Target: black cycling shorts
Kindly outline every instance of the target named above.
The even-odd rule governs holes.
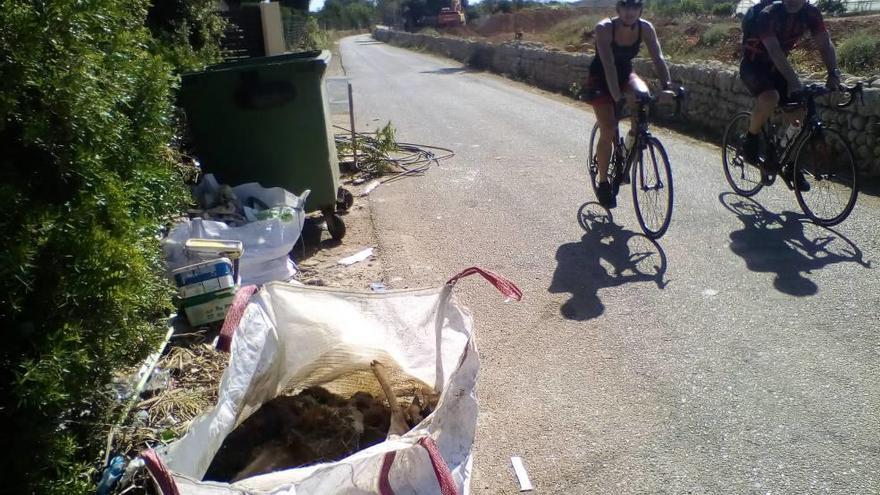
[[[788,85],[784,76],[771,64],[743,60],[740,65],[740,78],[750,93],[756,97],[765,91],[776,90],[780,96],[780,105],[797,102],[788,97]]]

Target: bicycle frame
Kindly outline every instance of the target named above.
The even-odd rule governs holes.
[[[636,124],[635,138],[631,149],[628,149],[623,164],[624,164],[621,176],[627,176],[631,174],[637,152],[642,152],[648,147],[648,143],[653,136],[649,130],[648,111],[648,106],[657,99],[649,95],[637,95]],[[643,191],[662,189],[665,185],[659,180],[660,175],[657,167],[658,163],[653,148],[650,148],[652,156],[651,162],[654,166],[653,177],[659,178],[655,184],[646,184],[644,168],[640,166],[638,170],[639,175],[633,179],[637,181],[638,186]],[[619,131],[616,146],[622,147],[623,141],[619,138]],[[683,93],[679,93],[675,98],[679,101]]]
[[[626,155],[622,155],[621,150],[624,149],[624,142],[618,130],[614,142],[613,159],[620,164],[619,175],[615,176],[615,181],[618,185],[623,177],[630,175],[636,150],[644,150],[647,146],[648,141],[652,136],[649,130],[648,116],[647,107],[654,99],[649,95],[639,95],[637,100],[636,127],[635,137],[632,148],[626,150]]]
[[[794,165],[795,153],[813,133],[823,130],[826,126],[819,116],[814,94],[807,92],[804,96],[804,105],[806,109],[804,121],[798,134],[786,144],[781,153],[781,158],[777,161],[777,139],[769,129],[770,125],[769,120],[762,129],[765,141],[768,145],[767,158],[773,164],[773,168],[779,171],[785,167]],[[778,114],[785,112],[780,106],[774,111]],[[862,89],[860,84],[854,88],[858,92]],[[793,190],[793,186],[786,182],[789,188]]]

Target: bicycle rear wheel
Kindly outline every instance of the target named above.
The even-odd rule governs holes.
[[[593,127],[590,136],[588,148],[588,173],[590,177],[591,184],[594,195],[598,196],[597,192],[598,182],[598,168],[597,149],[599,137],[599,126],[597,122]],[[624,135],[628,132],[630,127],[628,118],[620,118],[618,121],[618,134],[614,137],[609,164],[608,176],[610,181],[614,183],[617,172],[623,168],[618,157],[621,151],[616,148],[620,136]]]
[[[588,172],[593,192],[595,197],[598,197],[597,186],[598,188],[598,162],[596,152],[596,147],[598,143],[599,135],[599,126],[597,122],[593,127],[590,136],[588,150]]]
[[[638,221],[644,232],[649,238],[656,239],[662,236],[670,225],[673,203],[673,179],[667,153],[658,139],[654,137],[649,137],[645,149],[636,150],[633,164],[632,181],[633,202]]]
[[[741,196],[750,197],[759,192],[762,186],[760,170],[756,167],[745,162],[742,156],[743,137],[748,129],[749,121],[751,116],[749,112],[742,112],[733,117],[725,130],[722,149],[722,163],[726,179],[734,191]]]
[[[840,223],[849,215],[854,208],[858,193],[858,177],[854,155],[848,142],[839,132],[828,128],[821,128],[811,132],[807,138],[801,142],[795,156],[794,173],[803,175],[810,187],[808,191],[802,191],[795,180],[795,193],[799,204],[806,215],[819,225],[832,226]]]

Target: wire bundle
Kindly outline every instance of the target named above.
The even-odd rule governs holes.
[[[384,152],[382,144],[376,136],[364,133],[355,133],[358,158],[356,165],[358,170],[372,177],[378,177],[383,175],[382,164],[401,170],[379,180],[382,184],[409,176],[422,175],[434,164],[439,165],[439,161],[454,156],[454,152],[450,149],[434,146],[420,144],[395,142],[396,151]],[[352,132],[340,126],[333,126],[344,132],[335,135],[336,143],[350,150],[354,149],[352,145]],[[340,160],[344,163],[355,163],[353,151],[340,156]],[[370,156],[369,160],[363,159]]]

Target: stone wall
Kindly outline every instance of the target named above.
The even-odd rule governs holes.
[[[418,48],[454,59],[476,68],[492,71],[551,91],[568,92],[573,84],[585,82],[592,55],[547,49],[541,44],[525,42],[511,42],[499,44],[400,32],[382,29],[373,32],[374,39],[405,48]],[[669,68],[674,81],[685,86],[689,92],[687,111],[681,118],[693,127],[701,129],[720,140],[726,124],[735,113],[752,107],[754,100],[741,83],[736,68],[718,63],[707,62],[698,64],[670,64]],[[880,177],[880,79],[864,90],[864,100],[842,110],[819,105],[822,120],[843,132],[850,141],[862,171],[870,177]],[[646,79],[653,77],[654,72],[651,60],[637,59],[634,63],[635,70]]]

